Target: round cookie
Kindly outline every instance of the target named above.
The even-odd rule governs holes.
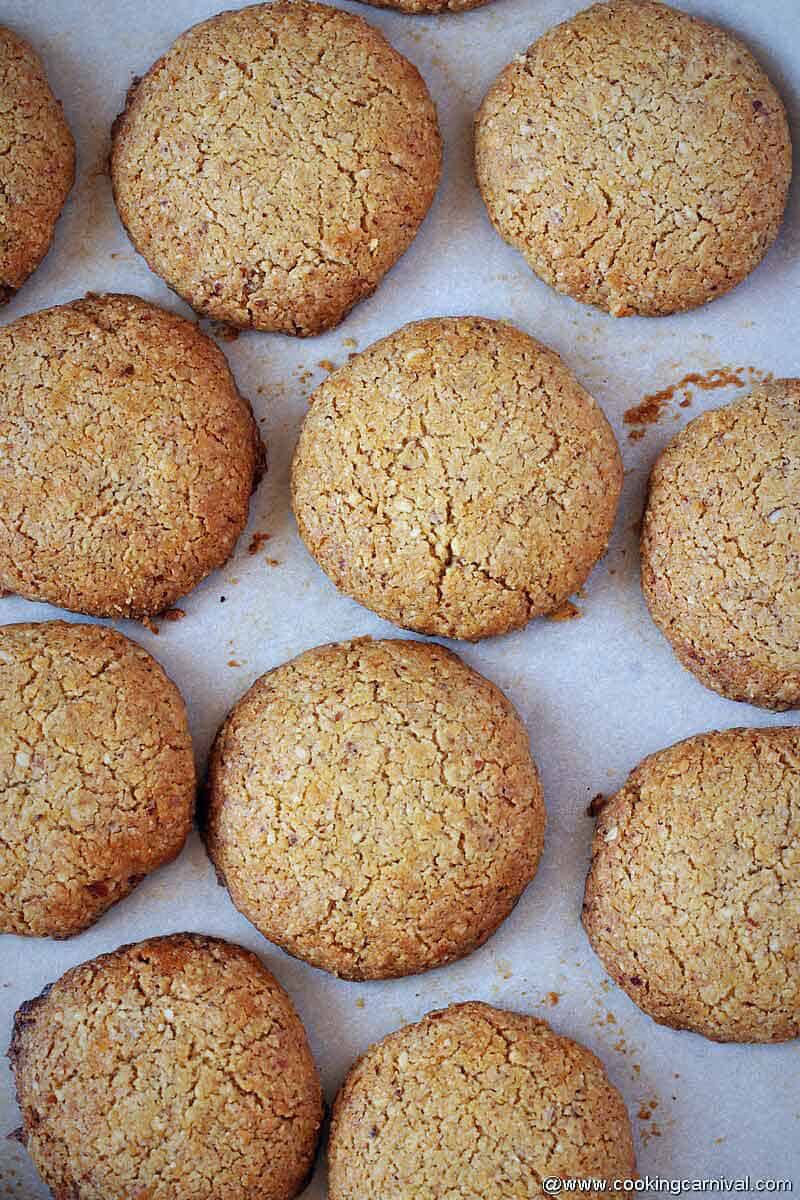
[[[349,1072],[334,1106],[329,1148],[329,1194],[332,1200],[404,1200],[410,1196],[481,1197],[485,1200],[543,1196],[542,1179],[631,1179],[635,1164],[629,1118],[620,1095],[610,1083],[600,1061],[587,1048],[554,1032],[545,1021],[471,1001],[434,1013],[374,1044]]]
[[[197,311],[239,326],[302,335],[317,334],[338,324],[354,304],[372,293],[386,272],[411,243],[433,199],[441,170],[441,143],[434,104],[417,70],[362,18],[322,4],[278,0],[213,17],[185,32],[132,90],[114,131],[111,166],[116,206],[134,244],[152,268]]]
[[[126,896],[147,873],[178,856],[191,827],[195,794],[195,768],[184,703],[176,687],[148,652],[113,630],[98,626],[56,622],[0,626],[0,879],[0,932],[65,938],[86,928],[114,903]]]
[[[696,1032],[717,1041],[758,1042],[782,1041],[800,1036],[800,795],[800,728],[732,729],[696,736],[645,758],[599,813],[584,901],[583,922],[591,943],[612,977],[643,1011],[660,1023]]]
[[[556,289],[617,316],[669,314],[699,306],[733,288],[756,267],[777,235],[784,211],[791,172],[791,141],[784,107],[772,84],[741,42],[723,30],[653,0],[614,0],[593,6],[548,32],[505,68],[486,95],[476,119],[475,161],[478,183],[492,221],[501,236],[524,255],[534,272]]]
[[[472,639],[503,633],[560,606],[584,581],[605,550],[612,530],[622,481],[622,465],[614,435],[601,410],[555,353],[509,324],[473,317],[432,319],[411,324],[375,344],[330,375],[316,391],[302,429],[292,468],[293,506],[301,537],[335,585],[388,620],[427,634]]]
[[[17,1012],[10,1054],[23,1118],[22,1137],[38,1170],[57,1200],[93,1200],[142,1196],[156,1200],[290,1200],[302,1190],[312,1167],[323,1111],[320,1084],[302,1025],[286,993],[252,953],[222,940],[194,934],[177,934],[143,941],[77,966]]]
[[[800,549],[800,380],[788,379],[761,385],[741,401],[696,417],[664,450],[651,471],[641,542],[643,592],[653,619],[670,642],[680,662],[705,685],[730,698],[777,710],[800,706],[800,577],[797,566]]]
[[[536,870],[542,847],[545,817],[541,788],[523,725],[503,693],[443,647],[413,641],[360,641],[317,647],[264,675],[234,708],[217,736],[210,761],[206,839],[212,859],[236,906],[266,937],[307,962],[348,979],[387,978],[417,973],[462,957],[482,944],[509,913]]]
[[[192,323],[133,296],[95,296],[26,316],[0,330],[0,588],[91,615],[142,617],[163,611],[228,559],[248,516],[249,499],[256,482],[263,452],[249,406],[239,395],[223,353]]]
[[[434,15],[460,12],[470,10],[485,5],[490,0],[363,0],[376,7],[392,9],[413,15]]]
[[[74,142],[60,105],[52,94],[41,61],[29,45],[9,29],[0,26],[0,303],[8,301],[43,259],[52,241],[55,224],[74,181],[75,157]]]

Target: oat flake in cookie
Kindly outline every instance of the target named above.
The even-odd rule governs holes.
[[[582,584],[605,551],[614,524],[623,470],[614,435],[603,413],[556,354],[509,324],[473,316],[414,322],[375,344],[330,375],[316,391],[303,426],[292,466],[293,507],[302,539],[336,586],[390,621],[424,633],[470,640],[504,633],[560,606]]]
[[[162,612],[228,559],[248,516],[249,500],[261,467],[263,451],[248,403],[239,394],[223,353],[195,324],[133,296],[95,296],[28,315],[0,330],[0,588],[90,615],[142,617]]]
[[[600,1061],[586,1047],[558,1034],[543,1020],[469,1001],[434,1013],[373,1045],[349,1072],[334,1107],[329,1148],[329,1193],[331,1200],[406,1200],[410,1197],[446,1197],[450,1200],[508,1200],[512,1197],[543,1197],[542,1180],[547,1178],[613,1180],[632,1178],[635,1168],[630,1121],[620,1094],[611,1084]]]
[[[699,306],[736,286],[756,267],[775,238],[783,216],[791,171],[791,143],[784,105],[769,80],[743,44],[728,32],[653,0],[614,0],[590,8],[546,33],[499,74],[477,115],[475,149],[477,179],[491,219],[501,236],[523,254],[534,271],[557,290],[617,315],[663,315]]]
[[[75,146],[60,105],[52,93],[39,58],[28,44],[9,29],[0,26],[0,303],[8,300],[40,263],[50,246],[56,222],[74,180]]]
[[[651,614],[679,659],[702,683],[729,698],[777,710],[800,706],[800,379],[786,379],[759,386],[744,400],[700,415],[670,442],[652,468],[641,539],[642,587]]]
[[[75,967],[17,1012],[10,1053],[23,1120],[23,1142],[57,1200],[289,1200],[303,1189],[313,1164],[323,1112],[320,1083],[302,1025],[288,996],[253,953],[231,943],[197,934],[175,934],[130,945]]]
[[[131,891],[146,874],[178,856],[191,827],[195,795],[195,768],[184,703],[176,687],[146,650],[109,628],[58,621],[0,626],[0,933],[64,937],[80,932]]]
[[[270,939],[311,964],[349,979],[378,979],[413,974],[458,959],[481,945],[508,915],[536,870],[542,847],[545,818],[541,788],[525,730],[513,707],[497,688],[440,645],[363,639],[315,648],[264,675],[236,705],[217,736],[210,763],[205,834],[210,855],[236,906]]]
[[[591,942],[612,977],[641,1009],[662,1024],[693,1031],[717,1041],[768,1042],[789,1040],[800,1033],[800,728],[732,729],[698,735],[647,757],[632,773],[622,789],[602,807],[595,832],[591,869],[586,884],[583,921]]]
[[[409,246],[433,199],[440,173],[441,145],[434,105],[419,73],[379,32],[358,16],[322,4],[278,0],[213,17],[185,32],[130,92],[126,109],[115,126],[111,165],[117,208],[135,246],[159,275],[198,311],[240,326],[306,336],[336,326],[355,303],[372,293],[388,269]]]

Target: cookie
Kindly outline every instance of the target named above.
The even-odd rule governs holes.
[[[470,1001],[432,1014],[373,1045],[349,1072],[334,1106],[329,1149],[329,1194],[332,1200],[404,1200],[411,1196],[496,1199],[544,1196],[543,1179],[625,1179],[634,1176],[635,1166],[630,1123],[622,1098],[610,1083],[600,1061],[586,1047],[555,1033],[545,1021]]]
[[[777,710],[800,706],[800,577],[797,566],[800,549],[800,380],[788,379],[760,385],[746,399],[695,418],[665,449],[651,471],[641,542],[642,586],[652,618],[670,642],[678,660],[704,684],[729,698]]]
[[[717,1041],[756,1042],[783,1041],[800,1035],[800,776],[800,728],[733,729],[699,735],[647,757],[631,774],[622,789],[605,804],[598,819],[584,901],[583,922],[593,947],[612,977],[641,1009],[662,1024],[693,1031]]]
[[[374,28],[350,13],[321,4],[280,0],[218,15],[186,31],[133,89],[115,128],[110,164],[118,212],[133,242],[153,270],[199,312],[241,326],[308,336],[336,326],[355,303],[371,294],[414,237],[435,195],[441,168],[441,143],[434,104],[418,71]]]
[[[0,330],[0,588],[91,615],[141,617],[163,611],[229,558],[248,516],[249,499],[256,482],[262,450],[249,405],[239,396],[223,353],[192,323],[133,296],[95,296],[26,316]]]
[[[599,406],[578,383],[557,355],[511,325],[481,318],[438,318],[411,324],[370,347],[328,377],[314,393],[291,468],[293,505],[300,533],[311,554],[339,588],[388,620],[426,634],[472,639],[503,633],[556,608],[582,585],[609,542],[620,492],[623,471],[615,438]]]
[[[50,89],[41,61],[29,45],[9,29],[0,26],[0,303],[8,301],[40,263],[50,247],[55,225],[74,180],[75,166],[75,145],[61,107]]]
[[[473,9],[481,6],[489,2],[489,0],[364,0],[376,7],[394,9],[408,14],[419,15],[456,13]]]
[[[700,306],[739,284],[759,263],[777,235],[785,207],[791,171],[791,144],[786,115],[779,95],[744,45],[728,32],[653,0],[615,0],[591,7],[546,33],[502,72],[485,97],[476,119],[475,162],[478,183],[493,225],[544,281],[567,295],[618,316],[668,314]]]
[[[54,622],[0,626],[0,879],[0,932],[65,938],[86,928],[113,904],[127,895],[147,873],[178,856],[191,827],[195,792],[195,768],[184,703],[176,687],[148,652],[110,628]]]
[[[129,945],[76,967],[17,1012],[10,1053],[23,1120],[22,1139],[55,1200],[116,1200],[122,1196],[157,1200],[290,1200],[302,1190],[312,1166],[322,1117],[321,1086],[302,1025],[286,993],[252,953],[219,939],[193,934],[176,934]]]
[[[386,978],[417,973],[464,956],[484,942],[509,913],[536,870],[542,847],[545,818],[541,788],[522,722],[502,692],[441,646],[414,642],[361,640],[315,648],[264,675],[234,708],[217,736],[210,762],[205,836],[212,859],[236,906],[266,937],[307,962],[348,979]]]

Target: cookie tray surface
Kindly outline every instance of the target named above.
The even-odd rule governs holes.
[[[736,290],[698,312],[657,319],[615,319],[551,291],[492,230],[472,176],[472,116],[498,70],[548,28],[582,8],[580,0],[498,0],[463,16],[413,17],[352,2],[345,6],[375,24],[422,71],[438,108],[445,144],[443,184],[416,241],[374,294],[331,333],[310,339],[227,331],[204,321],[227,355],[241,390],[251,401],[269,450],[269,472],[252,501],[250,522],[232,560],[180,603],[181,620],[117,626],[157,657],[185,695],[201,770],[213,734],[231,705],[262,672],[314,645],[357,636],[407,636],[335,591],[299,541],[289,507],[288,468],[309,394],[332,366],[410,320],[445,314],[476,314],[508,320],[555,349],[604,408],[620,441],[626,473],[621,508],[609,551],[574,601],[579,617],[538,620],[516,634],[452,648],[506,692],[525,720],[544,786],[549,822],[540,871],[511,916],[485,946],[460,963],[406,980],[363,984],[341,982],[280,952],[240,916],[218,884],[196,832],[177,862],[153,874],[88,932],[64,942],[0,938],[0,1044],[8,1044],[14,1010],[70,966],[133,940],[181,929],[227,937],[256,951],[290,993],[308,1030],[330,1103],[351,1062],[383,1034],[452,1002],[473,999],[535,1013],[597,1052],[624,1096],[634,1125],[639,1171],[646,1176],[786,1178],[800,1188],[800,1045],[722,1045],[657,1026],[613,986],[587,943],[579,918],[593,824],[586,811],[594,795],[614,792],[641,757],[700,730],[799,723],[800,714],[777,715],[725,700],[706,690],[679,666],[645,611],[638,578],[638,529],[649,465],[676,430],[698,412],[744,395],[752,379],[800,374],[797,328],[800,287],[800,188],[794,184],[782,232],[760,268]],[[109,130],[130,86],[187,26],[218,11],[216,0],[142,0],[89,6],[80,0],[5,0],[1,18],[37,48],[77,140],[79,172],[48,258],[0,316],[2,321],[94,291],[126,291],[191,316],[130,246],[115,212],[106,167]],[[794,0],[681,0],[680,6],[741,35],[781,92],[794,128],[800,127],[800,32]],[[21,1146],[4,1136],[20,1123],[6,1060],[0,1067],[0,1199],[35,1200],[48,1196]],[[0,601],[0,623],[48,619],[65,614],[8,596]],[[626,424],[627,411],[657,392],[660,419],[650,424]],[[323,1160],[305,1196],[325,1197]]]

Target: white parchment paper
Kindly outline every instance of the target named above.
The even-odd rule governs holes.
[[[641,1174],[671,1176],[782,1176],[800,1190],[800,1043],[772,1047],[722,1046],[656,1026],[607,980],[582,931],[578,917],[593,825],[585,810],[593,794],[613,791],[644,754],[706,729],[798,722],[716,697],[683,671],[648,618],[639,589],[636,537],[648,467],[678,426],[703,408],[730,401],[742,390],[695,391],[691,408],[674,403],[640,441],[631,441],[622,417],[629,405],[693,372],[742,367],[783,375],[799,375],[800,204],[794,188],[784,229],[763,265],[738,289],[699,312],[669,318],[616,320],[559,296],[537,279],[491,229],[470,172],[472,115],[498,70],[546,29],[581,8],[580,0],[497,0],[461,17],[415,18],[344,2],[376,25],[420,68],[438,106],[446,147],[443,185],[416,242],[375,294],[332,333],[309,341],[250,332],[223,344],[243,393],[250,398],[269,444],[270,471],[252,503],[250,524],[232,561],[181,603],[186,619],[161,625],[158,637],[136,623],[118,625],[158,658],[186,696],[199,763],[229,707],[263,671],[318,643],[361,635],[397,635],[395,629],[337,593],[299,542],[288,504],[288,466],[309,391],[326,375],[322,363],[336,363],[409,320],[435,315],[476,313],[510,320],[556,349],[604,407],[620,439],[627,471],[622,506],[610,551],[576,602],[582,618],[561,623],[543,619],[510,636],[453,648],[506,691],[525,718],[545,787],[550,820],[539,874],[508,921],[486,946],[459,964],[410,979],[374,984],[342,983],[283,954],[240,917],[215,879],[196,833],[176,863],[156,873],[89,931],[66,942],[0,938],[0,1044],[7,1044],[15,1008],[70,966],[128,941],[184,928],[222,935],[254,949],[290,992],[306,1024],[330,1102],[349,1065],[373,1040],[437,1007],[469,997],[536,1013],[597,1051],[626,1099],[636,1131]],[[41,54],[78,142],[78,178],[47,261],[0,316],[4,322],[95,289],[129,291],[190,315],[129,245],[114,211],[105,165],[109,128],[134,74],[142,74],[184,28],[218,10],[218,0],[0,0],[0,19],[28,37]],[[800,80],[800,4],[793,0],[681,0],[682,6],[741,33],[783,94],[797,134]],[[31,1200],[48,1195],[18,1143],[0,1139],[0,1197]],[[7,597],[0,602],[0,623],[63,616],[47,606]],[[0,1065],[0,1138],[20,1123],[6,1061]],[[306,1196],[325,1197],[324,1158]],[[247,553],[254,532],[271,535],[256,555]]]

